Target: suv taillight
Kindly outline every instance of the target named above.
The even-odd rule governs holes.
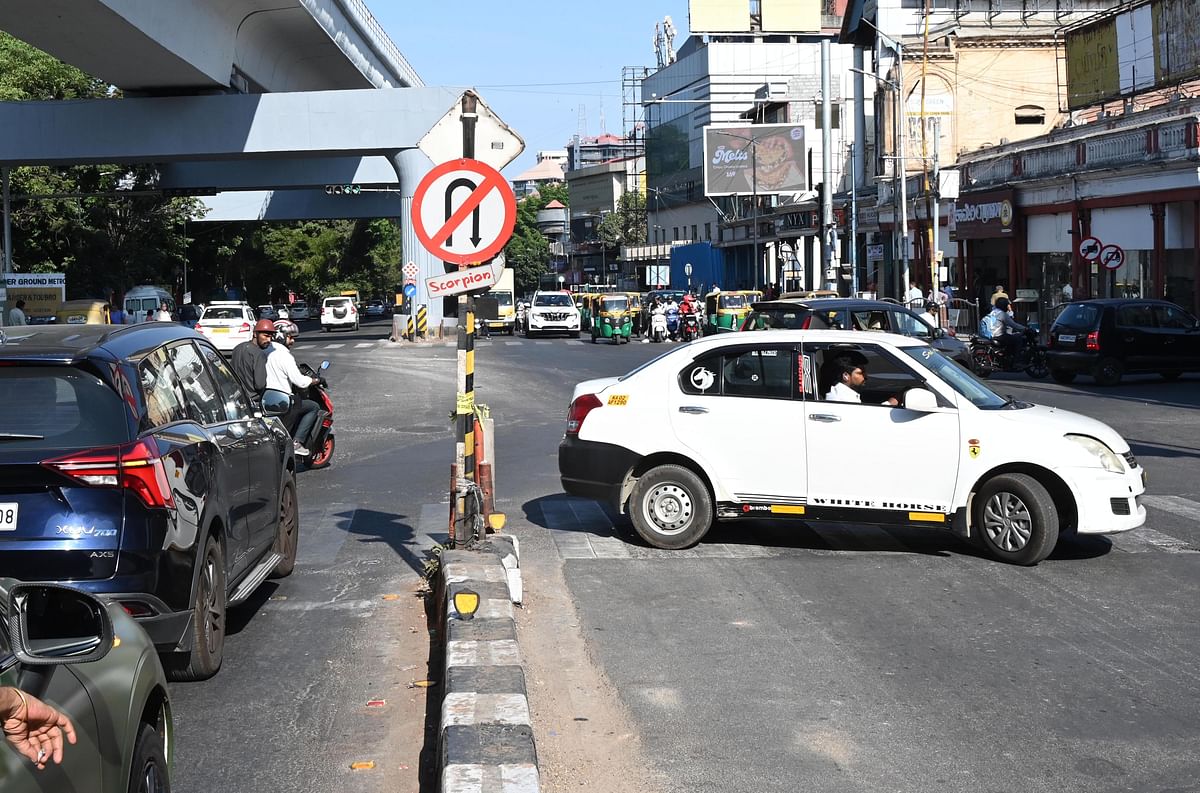
[[[41,466],[67,476],[85,485],[96,487],[120,487],[131,490],[149,507],[175,507],[174,501],[162,459],[158,454],[153,439],[143,439],[120,447],[106,447],[82,451],[62,457],[44,461]]]
[[[603,406],[600,400],[595,394],[586,394],[574,400],[568,411],[566,435],[578,435],[585,418],[594,409]]]
[[[1086,349],[1089,351],[1100,351],[1099,339],[1099,335],[1098,331],[1092,331],[1086,335]]]
[[[812,317],[811,313],[805,317],[801,324],[800,328],[805,330],[810,329]]]

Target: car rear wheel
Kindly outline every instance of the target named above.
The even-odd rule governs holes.
[[[1058,512],[1053,500],[1043,485],[1031,476],[1024,474],[1004,474],[989,480],[974,497],[975,523],[980,540],[989,554],[1000,561],[1020,565],[1035,565],[1047,557],[1056,545],[1060,528]]]
[[[270,575],[272,579],[284,578],[293,572],[298,551],[298,509],[295,482],[294,477],[289,477],[282,490],[280,502],[279,522],[273,551],[280,554],[282,558]]]
[[[706,485],[694,472],[682,466],[670,464],[653,468],[639,478],[630,497],[629,513],[637,533],[653,547],[671,550],[687,548],[698,543],[710,528],[713,520],[712,498]]]
[[[149,724],[142,724],[138,732],[128,787],[129,793],[170,793],[169,767],[166,760],[162,736]]]
[[[1070,384],[1074,382],[1076,378],[1076,372],[1065,370],[1051,369],[1050,374],[1053,380],[1061,384]]]
[[[1098,362],[1093,374],[1094,378],[1099,385],[1108,386],[1114,386],[1120,383],[1124,372],[1124,366],[1118,359],[1111,357],[1105,357]]]
[[[167,658],[168,672],[172,680],[185,681],[203,680],[213,676],[221,667],[226,624],[227,598],[225,564],[223,549],[217,538],[210,534],[205,542],[204,551],[199,560],[200,570],[193,597],[193,626],[190,649]]]

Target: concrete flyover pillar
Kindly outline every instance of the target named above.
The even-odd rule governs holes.
[[[441,298],[430,300],[425,288],[425,279],[434,275],[446,273],[445,267],[442,261],[436,258],[425,249],[417,238],[413,225],[412,208],[414,192],[422,179],[434,167],[434,163],[419,149],[403,149],[390,157],[398,179],[400,198],[399,222],[401,230],[403,251],[403,262],[415,262],[419,267],[418,290],[414,303],[428,305],[428,322],[431,329],[442,327],[444,318]]]

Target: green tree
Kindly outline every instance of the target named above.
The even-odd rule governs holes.
[[[517,219],[512,238],[504,249],[506,264],[514,269],[515,289],[519,295],[537,289],[540,277],[548,273],[551,254],[549,241],[537,228],[537,213],[554,200],[567,206],[569,198],[565,184],[551,184],[540,186],[538,192],[518,202]]]
[[[618,248],[623,245],[635,245],[644,244],[647,239],[646,212],[646,203],[644,194],[638,191],[627,191],[620,196],[616,210],[604,216],[598,228],[598,234],[603,244],[610,249]]]

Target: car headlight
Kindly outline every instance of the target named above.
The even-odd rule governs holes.
[[[1077,444],[1098,461],[1101,467],[1108,471],[1115,473],[1125,473],[1125,469],[1119,457],[1104,443],[1090,436],[1071,434],[1063,436],[1068,440]]]

